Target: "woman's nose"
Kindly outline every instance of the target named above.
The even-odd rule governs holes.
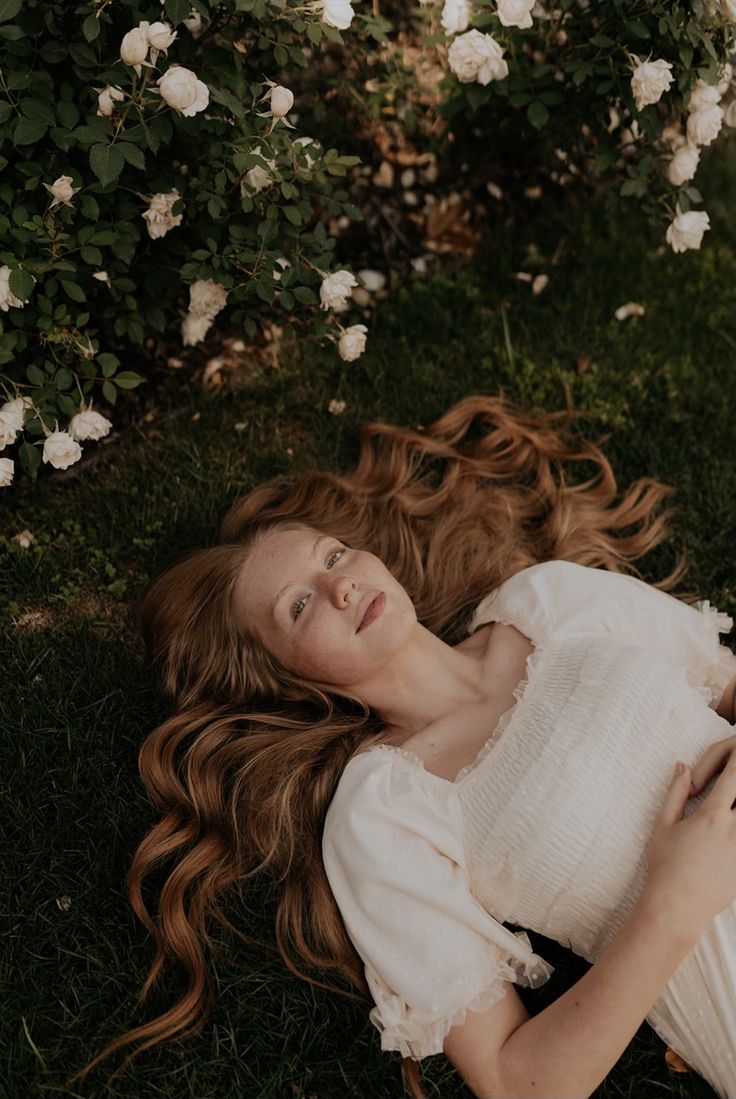
[[[358,586],[356,581],[344,576],[335,578],[330,588],[330,594],[334,605],[341,609],[350,605],[355,601],[354,593]]]

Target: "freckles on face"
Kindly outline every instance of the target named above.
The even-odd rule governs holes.
[[[235,589],[236,609],[268,650],[286,669],[313,682],[345,687],[357,683],[376,673],[407,641],[416,624],[416,613],[408,594],[379,559],[372,554],[352,548],[330,536],[304,528],[272,531],[253,547],[245,561]],[[357,629],[367,606],[382,592],[383,612],[361,630]]]

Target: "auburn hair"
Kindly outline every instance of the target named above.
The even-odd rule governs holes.
[[[118,1036],[70,1079],[77,1080],[114,1052],[128,1051],[110,1080],[141,1052],[165,1040],[200,1033],[213,1007],[211,920],[225,926],[246,941],[269,947],[229,920],[221,905],[230,893],[245,897],[252,876],[267,873],[277,884],[275,946],[286,968],[306,982],[361,1002],[372,1003],[361,960],[349,938],[320,859],[323,821],[344,767],[356,751],[386,736],[377,717],[360,700],[329,694],[285,670],[262,646],[253,630],[234,614],[233,588],[255,542],[277,526],[305,526],[377,555],[411,596],[419,622],[451,645],[460,641],[478,601],[520,569],[556,558],[642,576],[634,563],[664,539],[670,511],[658,507],[673,488],[643,476],[621,492],[600,444],[582,440],[571,431],[572,411],[528,415],[501,396],[466,397],[425,429],[369,422],[362,428],[357,466],[345,476],[325,471],[277,477],[236,501],[224,518],[216,545],[183,553],[153,575],[138,601],[135,619],[172,714],[146,736],[139,753],[140,776],[160,817],[139,844],[126,877],[130,904],[153,938],[154,956],[137,1004],[142,1005],[167,962],[180,962],[188,976],[185,992],[166,1012]],[[419,1060],[402,1059],[403,1078],[412,1099],[424,1099]],[[166,868],[155,914],[144,903],[142,886],[149,874]],[[685,570],[682,558],[657,587],[671,589]],[[341,985],[320,978],[319,972],[341,978]]]

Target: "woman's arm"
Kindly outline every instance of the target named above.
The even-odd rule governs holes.
[[[665,911],[644,889],[622,929],[586,975],[543,1011],[523,1022],[524,1008],[519,1009],[511,1022],[511,1004],[503,1002],[482,1015],[469,1012],[465,1025],[451,1029],[445,1041],[445,1053],[478,1099],[529,1099],[535,1095],[542,1099],[580,1099],[591,1095],[621,1056],[671,976],[698,940],[674,933]],[[498,1049],[495,1013],[504,1013],[509,1022],[506,1032],[515,1025]]]

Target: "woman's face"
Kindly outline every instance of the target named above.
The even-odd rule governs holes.
[[[259,637],[268,651],[286,668],[309,681],[330,686],[353,687],[373,677],[405,645],[418,623],[411,598],[379,559],[369,552],[352,549],[337,539],[307,528],[271,530],[249,552],[234,591],[237,612]]]

